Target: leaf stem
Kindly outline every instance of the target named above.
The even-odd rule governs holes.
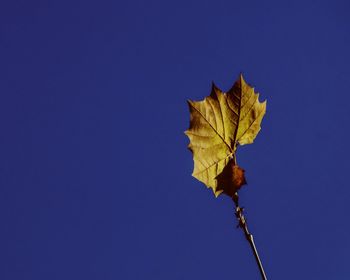
[[[263,280],[267,280],[267,278],[261,261],[259,257],[257,249],[254,242],[253,235],[249,232],[246,220],[243,214],[243,208],[239,206],[238,192],[237,194],[237,192],[232,196],[232,200],[234,201],[236,208],[236,212],[235,214],[237,218],[239,223],[237,227],[243,228],[242,229],[246,238],[249,243],[254,255],[256,261],[260,271],[261,276]]]

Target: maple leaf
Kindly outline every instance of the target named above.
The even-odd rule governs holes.
[[[194,166],[192,175],[199,180],[212,189],[216,197],[217,196],[224,193],[232,197],[237,190],[246,183],[244,175],[244,170],[237,165],[235,153],[238,145],[252,144],[254,140],[261,128],[261,122],[266,110],[266,101],[259,103],[259,94],[254,92],[254,89],[245,82],[241,74],[238,79],[227,93],[223,92],[213,84],[211,94],[202,101],[188,101],[190,112],[190,128],[184,132],[189,137],[190,141],[188,147],[193,154]]]

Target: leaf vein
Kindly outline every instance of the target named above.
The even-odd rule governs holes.
[[[213,126],[203,115],[198,109],[191,104],[190,105],[193,109],[194,107],[194,111],[195,109],[201,116],[209,125],[214,131],[221,139],[226,145],[230,151],[231,153],[232,151],[232,149],[231,148],[218,132],[217,132]]]

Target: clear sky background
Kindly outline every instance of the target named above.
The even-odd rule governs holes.
[[[67,1],[0,1],[0,280],[103,279],[133,280],[218,279],[260,279],[252,253],[241,231],[237,230],[232,200],[223,196],[216,199],[211,191],[191,176],[193,165],[191,153],[187,149],[188,139],[183,133],[189,126],[189,114],[186,99],[200,100],[210,93],[212,80],[223,90],[228,90],[241,72],[268,103],[261,131],[254,144],[241,147],[237,155],[238,162],[245,169],[249,185],[241,191],[241,200],[269,279],[349,279],[350,223],[349,153],[350,93],[350,5],[348,1],[230,1],[226,0],[204,1],[185,0],[169,1]]]

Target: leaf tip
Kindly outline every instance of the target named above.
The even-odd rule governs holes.
[[[212,86],[212,91],[218,89],[218,88],[214,82],[213,80],[211,84]]]
[[[217,98],[218,91],[219,93],[220,91],[220,90],[216,85],[213,80],[212,82],[212,86],[211,93],[210,95],[215,98]]]
[[[246,83],[244,79],[243,74],[244,73],[240,72],[239,77],[239,81],[241,84],[245,84]]]
[[[213,190],[215,197],[215,198],[219,198],[217,197],[221,196],[219,195],[223,193],[223,190]]]

